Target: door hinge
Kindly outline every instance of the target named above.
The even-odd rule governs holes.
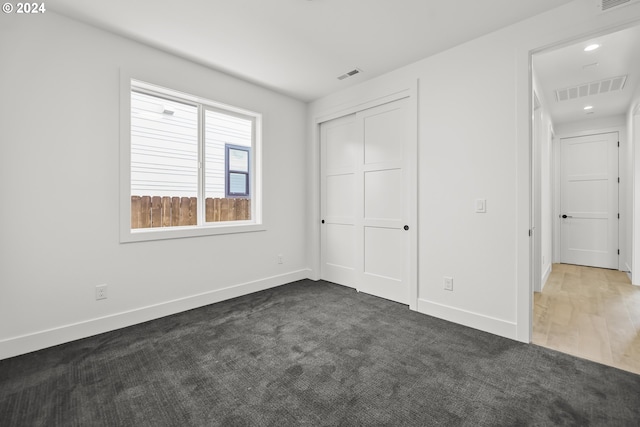
[[[620,183],[620,177],[618,177],[618,183]]]
[[[533,230],[529,229],[528,232],[529,237],[533,236],[532,235],[532,231]]]
[[[617,144],[618,147],[620,147],[620,141],[618,141]]]
[[[618,212],[617,216],[619,220],[620,218],[620,214]]]
[[[618,248],[617,253],[619,255],[620,255],[620,251]]]

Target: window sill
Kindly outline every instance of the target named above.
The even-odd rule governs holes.
[[[120,243],[127,243],[148,241],[174,239],[196,237],[218,235],[257,232],[266,230],[265,224],[257,224],[249,222],[244,222],[236,221],[236,222],[222,225],[218,224],[209,226],[194,226],[182,227],[160,228],[128,229],[121,231],[120,239]]]

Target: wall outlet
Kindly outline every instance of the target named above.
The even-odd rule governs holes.
[[[278,264],[283,264],[284,262],[283,256],[282,254],[278,254],[277,259]]]
[[[444,279],[444,290],[453,291],[453,278],[451,277],[445,276]]]
[[[95,299],[98,300],[107,299],[107,284],[102,284],[100,285],[96,285],[95,292]]]

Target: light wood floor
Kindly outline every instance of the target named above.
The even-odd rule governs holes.
[[[561,264],[553,264],[553,270],[541,293],[534,293],[533,343],[597,362],[640,374],[640,287],[631,285],[626,273],[612,270]]]

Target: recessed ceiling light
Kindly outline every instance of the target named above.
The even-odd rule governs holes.
[[[586,46],[584,49],[585,52],[588,52],[593,51],[599,48],[601,46],[598,44],[593,44]]]
[[[588,105],[584,107],[584,110],[589,110],[593,109],[593,106],[592,105]]]

